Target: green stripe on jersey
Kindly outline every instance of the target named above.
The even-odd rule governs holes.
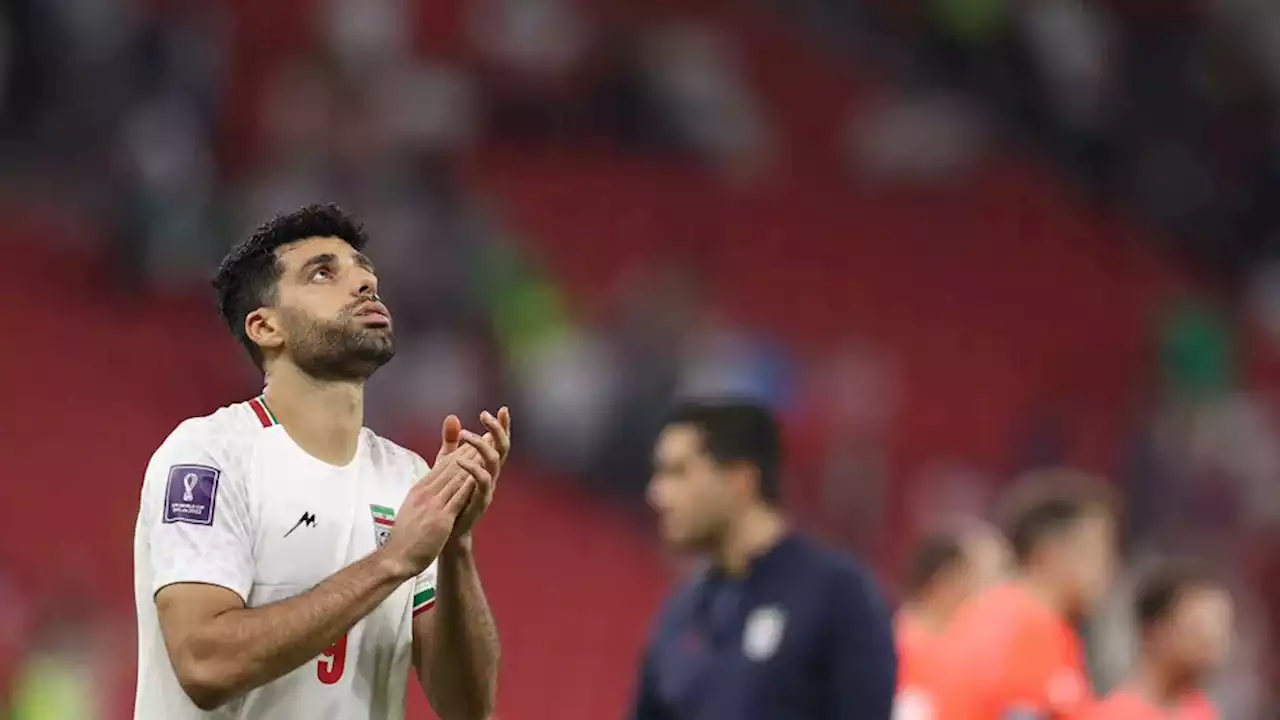
[[[258,398],[263,408],[266,412],[269,418],[273,424],[279,424],[279,422],[268,404],[264,394]]]
[[[389,507],[378,505],[370,505],[371,511],[375,518],[380,518],[394,521],[395,511]]]
[[[413,608],[416,610],[434,600],[436,593],[435,588],[428,588],[416,593],[413,597]]]

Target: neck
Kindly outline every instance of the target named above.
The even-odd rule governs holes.
[[[955,610],[954,604],[937,599],[923,597],[903,604],[901,611],[916,624],[931,633],[940,634],[946,627]]]
[[[1152,658],[1144,654],[1140,659],[1131,683],[1135,691],[1154,706],[1165,708],[1176,707],[1184,695],[1191,690],[1194,685],[1190,678],[1162,666]]]
[[[718,568],[730,575],[741,575],[745,573],[752,560],[766,553],[779,543],[787,532],[786,522],[777,511],[758,504],[749,510],[731,526],[716,548],[714,560]]]
[[[1024,573],[1018,583],[1025,589],[1059,614],[1063,616],[1070,616],[1073,610],[1066,591],[1046,573],[1031,569]]]
[[[271,369],[268,374],[264,394],[273,414],[300,448],[319,459],[337,465],[346,465],[355,455],[363,422],[364,387],[361,381],[318,381],[290,365]]]

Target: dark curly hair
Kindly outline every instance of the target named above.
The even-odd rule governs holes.
[[[256,309],[273,304],[276,300],[277,284],[282,273],[277,252],[284,246],[312,237],[338,237],[360,252],[366,247],[368,238],[361,224],[334,204],[307,206],[292,212],[277,216],[262,225],[248,238],[231,249],[222,261],[212,281],[217,297],[218,311],[228,328],[245,348],[259,369],[263,368],[264,359],[260,348],[246,335],[245,318]]]

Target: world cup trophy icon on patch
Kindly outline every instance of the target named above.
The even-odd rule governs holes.
[[[190,502],[194,501],[194,490],[199,482],[199,477],[194,473],[189,473],[184,476],[183,483],[184,490],[182,496],[183,502]]]

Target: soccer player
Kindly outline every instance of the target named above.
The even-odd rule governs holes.
[[[1142,583],[1137,593],[1136,616],[1141,634],[1140,653],[1132,675],[1127,682],[1108,696],[1089,716],[1089,720],[1217,720],[1219,714],[1201,690],[1208,676],[1220,666],[1227,654],[1233,625],[1233,603],[1228,591],[1207,574],[1190,566],[1170,564],[1157,570]]]
[[[461,428],[456,416],[445,419],[441,452],[430,470],[422,458],[363,428],[363,387],[367,378],[395,355],[391,315],[378,298],[378,282],[360,225],[333,206],[311,206],[269,221],[225,258],[214,282],[223,318],[266,377],[263,395],[181,423],[155,452],[145,473],[135,534],[135,584],[139,653],[136,720],[340,718],[374,720],[402,719],[410,665],[442,720],[485,720],[493,710],[499,652],[498,639],[472,554],[471,531],[487,508],[509,447],[510,413],[482,414],[485,437]]]
[[[890,720],[895,685],[895,662],[890,615],[874,582],[856,564],[790,531],[779,510],[780,434],[771,413],[759,406],[732,402],[689,403],[674,414],[658,439],[647,497],[659,516],[662,538],[677,549],[705,554],[710,566],[666,604],[642,664],[638,692],[632,712],[633,720],[806,720],[811,719]]]
[[[939,720],[1058,720],[1077,717],[1093,700],[1081,646],[1073,622],[1090,612],[1109,586],[1116,560],[1116,509],[1108,492],[1092,478],[1067,470],[1045,471],[1025,480],[1014,494],[1012,519],[1008,533],[1017,565],[1017,576],[972,598],[960,608],[946,633],[944,656],[934,692]]]
[[[942,636],[959,606],[971,596],[1007,578],[1010,552],[1002,535],[986,523],[976,523],[962,529],[930,535],[919,544],[908,572],[905,601],[895,617],[895,637],[898,659],[898,692],[895,702],[895,720],[927,720],[935,715],[929,689],[934,684],[931,679],[940,661]]]

